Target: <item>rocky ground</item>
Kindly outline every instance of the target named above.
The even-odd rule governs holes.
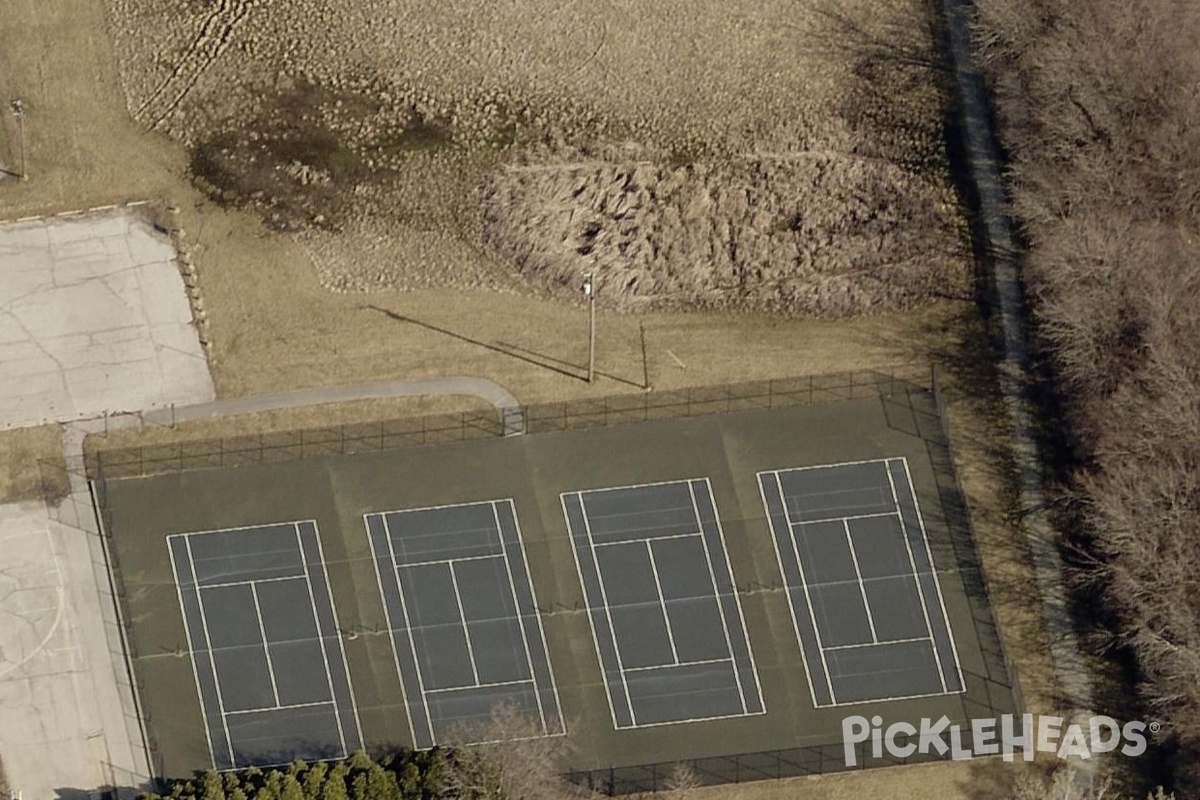
[[[434,4],[389,0],[266,2],[262,0],[108,0],[130,113],[189,146],[194,182],[218,203],[255,208],[272,228],[291,232],[304,243],[324,287],[341,293],[445,286],[531,293],[574,293],[584,271],[597,272],[603,301],[614,308],[679,307],[745,308],[835,316],[912,308],[936,296],[964,294],[963,223],[949,189],[940,141],[943,99],[919,0],[893,0],[887,5],[798,8],[790,2],[728,3],[715,0],[447,0]]]

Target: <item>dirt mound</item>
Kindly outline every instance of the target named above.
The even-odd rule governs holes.
[[[710,163],[676,165],[610,153],[596,157],[559,158],[496,170],[480,191],[486,241],[529,278],[548,286],[575,293],[584,272],[595,272],[602,301],[614,308],[696,306],[797,312],[830,316],[909,309],[935,296],[968,291],[961,252],[945,250],[945,243],[961,241],[959,216],[938,187],[926,184],[888,162],[841,153],[812,151],[769,155],[751,154]]]

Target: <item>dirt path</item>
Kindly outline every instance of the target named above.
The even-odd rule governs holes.
[[[963,137],[971,180],[978,194],[980,206],[978,224],[982,228],[988,252],[981,254],[990,273],[1003,348],[999,374],[1007,411],[1020,492],[1019,522],[1030,548],[1054,669],[1058,704],[1071,717],[1085,726],[1095,707],[1090,677],[1070,613],[1057,534],[1047,517],[1047,502],[1042,485],[1042,467],[1035,434],[1035,409],[1024,388],[1032,371],[1025,337],[1024,304],[1018,261],[1019,247],[1006,212],[1007,202],[998,169],[1000,160],[990,127],[986,89],[972,62],[969,26],[970,0],[945,0],[945,17],[962,108]],[[1076,778],[1087,787],[1096,771],[1095,759],[1075,761]]]

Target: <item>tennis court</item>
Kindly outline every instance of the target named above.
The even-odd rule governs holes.
[[[535,720],[542,735],[565,732],[532,585],[511,499],[449,506],[369,514],[365,516],[399,676],[403,686],[414,745],[423,749],[445,741],[474,741],[472,732],[484,729],[496,707],[504,704]]]
[[[99,492],[127,613],[132,660],[163,775],[342,756],[359,748],[430,747],[517,736],[563,737],[570,754],[562,766],[586,784],[595,779],[642,790],[683,760],[728,779],[830,771],[842,761],[841,718],[852,712],[909,721],[946,716],[958,725],[1018,710],[966,528],[955,510],[956,487],[928,396],[918,393],[770,410],[752,410],[411,448],[108,479]],[[503,729],[494,711],[502,707],[518,711],[521,726]],[[880,763],[866,747],[858,764]]]
[[[828,706],[960,692],[964,687],[954,644],[905,458],[798,468],[759,473],[759,479],[798,638],[801,642],[815,705]]]
[[[704,479],[574,492],[561,497],[587,602],[596,649],[602,665],[614,726],[619,729],[760,714],[764,711],[758,679],[709,482]]]
[[[288,763],[298,751],[316,758],[341,758],[363,747],[362,739],[315,522],[307,521],[249,528],[170,535],[167,539],[213,766],[219,769]]]

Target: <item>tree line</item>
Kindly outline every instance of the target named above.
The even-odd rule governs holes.
[[[1164,724],[1171,777],[1180,796],[1200,797],[1200,123],[1200,3],[1183,0],[977,0],[977,46],[993,94],[998,137],[1007,154],[1011,210],[1026,245],[1024,275],[1039,346],[1045,352],[1062,409],[1062,444],[1067,464],[1062,505],[1071,527],[1082,585],[1113,632],[1113,644],[1132,655],[1137,693],[1143,712]]]

